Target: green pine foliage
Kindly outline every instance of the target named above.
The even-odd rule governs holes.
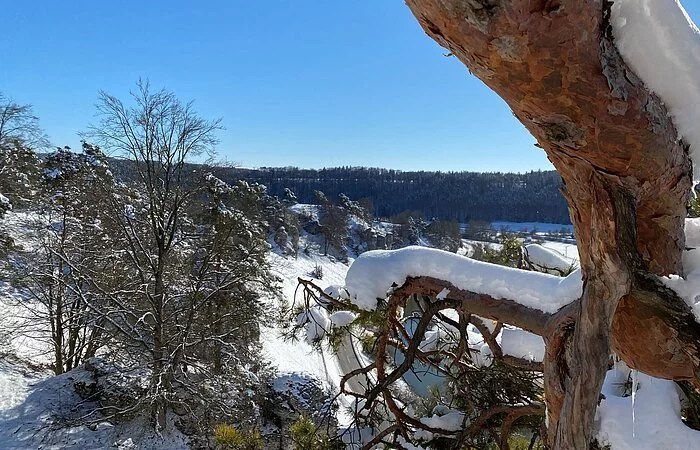
[[[224,424],[220,424],[215,427],[214,432],[214,437],[217,447],[221,450],[262,450],[263,446],[263,440],[259,429],[255,428],[242,431],[232,425]]]
[[[305,416],[300,416],[298,420],[290,426],[289,431],[293,444],[293,450],[338,450],[344,447],[337,439],[331,439],[328,434],[319,429],[311,419]]]

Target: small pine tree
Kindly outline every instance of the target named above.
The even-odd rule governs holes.
[[[494,249],[488,246],[485,247],[481,260],[495,264],[511,267],[520,267],[522,260],[522,242],[514,235],[506,233],[502,233],[500,237],[501,249]]]
[[[321,432],[310,418],[306,416],[300,416],[298,420],[290,426],[289,430],[293,445],[293,450],[337,450],[342,447],[338,441],[333,439],[326,433]]]
[[[232,425],[224,424],[220,424],[215,427],[214,432],[214,438],[219,449],[224,450],[261,450],[263,447],[263,442],[261,434],[257,428],[241,431]]]
[[[320,206],[320,222],[324,239],[324,255],[327,255],[331,248],[335,249],[343,258],[347,256],[346,242],[348,234],[348,223],[349,213],[347,209],[340,205],[336,205],[328,199],[324,193],[320,191],[315,191],[315,196],[317,201]]]
[[[8,199],[6,210],[9,209],[9,203],[14,204],[15,207],[29,204],[37,191],[40,178],[40,168],[41,164],[36,154],[30,149],[17,141],[0,143],[0,193]],[[0,208],[3,208],[4,201],[0,201]]]

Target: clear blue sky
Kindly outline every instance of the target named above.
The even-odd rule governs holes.
[[[542,151],[533,146],[534,141],[501,100],[467,72],[455,58],[443,57],[444,51],[424,34],[401,0],[243,1],[51,1],[5,1],[2,10],[0,90],[21,103],[32,103],[53,143],[79,148],[79,133],[93,120],[94,106],[99,89],[124,98],[139,77],[149,78],[153,86],[171,89],[183,100],[193,100],[200,115],[209,118],[221,117],[226,128],[220,135],[219,155],[246,167],[273,166],[326,167],[344,165],[433,170],[520,171],[551,168]],[[683,0],[683,4],[697,23],[700,18],[700,0]]]

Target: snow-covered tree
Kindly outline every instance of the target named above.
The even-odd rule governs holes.
[[[575,307],[565,308],[551,319],[546,330],[545,382],[550,446],[560,449],[587,448],[591,439],[596,408],[611,352],[615,351],[629,366],[666,379],[696,379],[700,351],[699,326],[686,302],[659,282],[657,276],[683,274],[684,220],[693,176],[687,148],[697,145],[687,120],[693,120],[692,107],[684,108],[690,97],[674,92],[679,83],[659,74],[659,66],[675,67],[680,75],[689,61],[696,61],[697,39],[676,2],[588,2],[572,1],[540,2],[508,1],[472,2],[432,0],[409,0],[407,4],[427,34],[457,58],[475,75],[504,99],[515,115],[533,135],[561,175],[580,252],[584,284],[582,294]],[[642,41],[636,38],[650,31],[674,30],[675,41],[660,37]],[[651,319],[657,326],[642,325]],[[657,94],[666,94],[665,103]],[[668,338],[671,329],[676,337]]]
[[[322,227],[321,232],[324,238],[323,249],[326,256],[331,248],[335,250],[341,257],[345,257],[347,254],[346,242],[348,234],[348,225],[349,213],[347,209],[341,205],[337,205],[331,200],[321,191],[315,191],[316,200],[319,205],[319,221]]]
[[[448,251],[455,252],[461,247],[461,234],[460,225],[455,221],[447,221],[433,220],[425,229],[425,234],[430,239],[433,246]]]
[[[343,207],[349,214],[354,216],[368,223],[371,223],[371,216],[370,212],[361,205],[358,201],[354,201],[349,198],[346,194],[340,193],[338,197],[338,202],[339,206]]]
[[[282,200],[281,200],[283,204],[287,207],[290,207],[298,203],[298,201],[297,197],[294,192],[290,189],[285,187],[284,191],[284,195]]]
[[[52,366],[55,373],[60,374],[77,367],[90,357],[105,343],[101,311],[105,296],[95,286],[94,281],[100,279],[100,286],[106,286],[110,277],[118,267],[109,233],[105,228],[106,210],[103,199],[110,190],[113,180],[104,155],[98,148],[85,144],[81,155],[63,148],[47,155],[44,161],[40,189],[33,205],[37,212],[28,224],[35,243],[28,248],[19,250],[14,260],[15,271],[11,281],[29,293],[30,301],[20,303],[29,311],[33,321],[15,332],[44,339],[52,350]]]
[[[28,204],[37,189],[37,184],[39,180],[40,170],[40,162],[35,152],[23,144],[19,141],[8,141],[4,143],[0,143],[0,194],[4,195],[0,202],[0,208],[5,210],[10,209],[12,204],[19,206]]]
[[[98,108],[101,120],[91,131],[91,135],[108,148],[126,157],[136,178],[135,184],[121,186],[110,197],[114,235],[122,253],[122,270],[131,282],[113,292],[105,316],[121,342],[123,351],[134,366],[145,365],[150,373],[149,387],[131,408],[149,407],[156,430],[165,428],[168,409],[176,408],[195,421],[224,409],[212,393],[218,380],[236,370],[245,370],[255,355],[258,322],[263,319],[259,302],[263,287],[274,292],[274,281],[264,260],[267,244],[263,239],[268,227],[262,216],[262,192],[255,187],[242,184],[232,187],[209,175],[205,166],[192,166],[191,161],[213,155],[219,122],[203,120],[193,110],[191,104],[182,104],[172,93],[162,90],[154,93],[146,82],[140,82],[130,105],[102,92]]]
[[[267,241],[267,223],[264,217],[264,209],[266,193],[263,187],[242,182],[231,186],[211,175],[207,178],[210,201],[199,218],[196,245],[197,249],[192,255],[192,296],[198,300],[192,303],[192,321],[198,329],[193,340],[200,340],[194,347],[199,360],[211,362],[215,373],[251,364],[259,358],[258,338],[260,322],[270,315],[263,308],[261,301],[262,296],[275,297],[278,279],[273,276],[266,258],[269,248]]]

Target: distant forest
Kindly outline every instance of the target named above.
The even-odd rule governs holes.
[[[562,181],[556,171],[535,171],[523,174],[499,173],[402,171],[385,169],[357,167],[326,168],[317,170],[285,167],[253,169],[229,168],[218,171],[217,175],[229,183],[239,179],[264,184],[272,195],[282,197],[285,188],[291,189],[302,203],[314,203],[314,190],[322,191],[330,198],[337,198],[338,194],[344,193],[353,200],[365,199],[365,204],[371,204],[375,217],[390,217],[406,211],[421,211],[427,219],[456,220],[462,222],[473,220],[500,221],[570,223],[566,202],[559,191]]]
[[[472,220],[485,221],[542,222],[564,224],[570,224],[566,202],[559,190],[562,186],[562,180],[556,171],[534,171],[526,173],[503,173],[404,171],[388,169],[357,167],[346,167],[315,169],[302,169],[294,167],[264,168],[255,169],[229,167],[212,169],[216,176],[229,183],[241,180],[265,185],[271,195],[283,198],[285,188],[291,189],[300,203],[312,203],[316,201],[314,191],[321,191],[330,199],[336,199],[341,192],[353,200],[361,200],[364,207],[368,206],[375,217],[389,218],[405,212],[422,213],[425,219],[455,220],[466,223]],[[135,177],[125,160],[113,159],[110,164],[117,178],[130,179]]]

